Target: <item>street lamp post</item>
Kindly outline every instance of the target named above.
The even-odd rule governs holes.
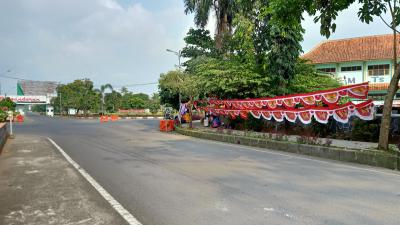
[[[180,71],[181,67],[181,55],[182,57],[181,53],[181,50],[177,51],[172,50],[170,49],[166,49],[166,51],[173,53],[178,56],[178,67]]]
[[[175,51],[170,49],[166,49],[167,52],[169,52],[173,53],[178,56],[178,68],[180,72],[181,69],[181,50]],[[179,102],[178,109],[178,115],[179,123],[181,123],[180,107],[181,103],[181,94],[179,90],[178,95]]]

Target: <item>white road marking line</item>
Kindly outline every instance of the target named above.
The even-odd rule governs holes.
[[[266,211],[267,211],[271,212],[276,210],[273,208],[262,208]]]
[[[130,213],[116,200],[93,178],[70,157],[68,155],[63,149],[54,142],[51,138],[47,137],[47,138],[59,151],[73,167],[75,167],[82,176],[95,188],[106,201],[108,201],[111,206],[126,220],[129,225],[141,225],[141,223]]]
[[[27,149],[21,149],[23,150],[18,150],[18,152],[25,153],[29,153],[32,151]]]
[[[344,167],[361,170],[378,173],[387,175],[400,176],[400,173],[394,172],[396,171],[390,172],[386,172],[384,171],[365,168],[353,166],[351,165],[345,164],[346,162],[341,161],[337,161],[328,159],[324,160],[321,160],[310,158],[294,155],[297,153],[288,154],[276,152],[280,150],[273,150],[265,148],[266,149],[261,150],[260,148],[241,145],[239,144],[228,143],[211,140],[202,139],[189,136],[193,139],[208,143],[210,143],[210,142],[233,147],[260,152],[268,153],[278,155],[295,158],[311,161],[323,163],[327,164],[331,164],[334,163],[338,167],[337,163]],[[369,165],[360,164],[360,166],[367,166]]]
[[[39,170],[32,170],[28,171],[25,171],[25,174],[29,175],[30,174],[34,174],[39,172]]]

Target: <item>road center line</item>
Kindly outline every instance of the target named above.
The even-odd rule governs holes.
[[[126,220],[129,225],[141,225],[141,223],[130,213],[113,197],[89,174],[81,167],[59,146],[50,138],[48,136],[47,138],[58,150],[73,167],[78,170],[79,173],[91,184],[108,203]]]

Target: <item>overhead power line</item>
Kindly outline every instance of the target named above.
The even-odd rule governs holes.
[[[151,85],[158,84],[158,82],[151,82],[147,83],[138,83],[134,84],[120,85],[114,85],[117,87],[129,87],[138,86],[142,86]]]
[[[0,75],[0,77],[11,79],[20,80],[26,80],[28,79],[15,77],[12,76]]]

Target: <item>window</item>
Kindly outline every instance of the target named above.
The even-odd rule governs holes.
[[[360,66],[349,66],[347,67],[341,67],[341,71],[343,72],[352,71],[358,71],[362,70],[362,67]]]
[[[336,72],[336,68],[319,68],[316,70],[320,72],[331,73],[335,73]]]
[[[380,76],[389,75],[390,73],[390,69],[389,71],[390,65],[388,64],[384,64],[380,65],[369,65],[368,68],[368,75],[371,76]]]

